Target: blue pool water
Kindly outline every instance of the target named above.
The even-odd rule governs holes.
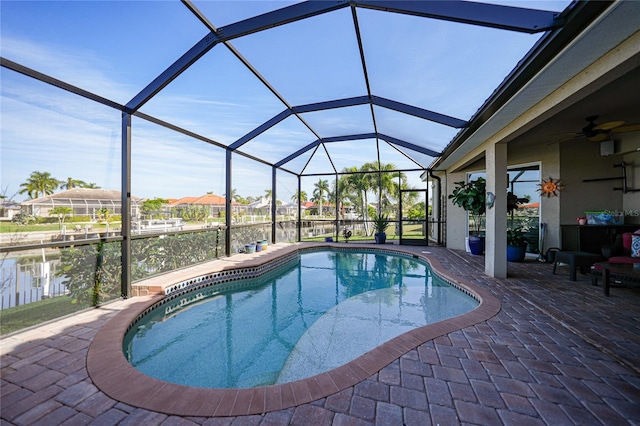
[[[192,386],[215,388],[245,388],[287,382],[312,376],[342,365],[398,335],[419,327],[468,312],[479,304],[476,300],[433,275],[427,263],[406,256],[368,252],[327,250],[301,253],[297,259],[257,279],[246,280],[241,283],[222,284],[191,292],[157,308],[134,325],[125,337],[124,349],[129,362],[145,374],[165,381]]]

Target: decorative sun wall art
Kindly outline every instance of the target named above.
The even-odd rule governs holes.
[[[537,186],[541,187],[537,190],[540,192],[541,196],[545,196],[546,195],[548,199],[552,196],[558,196],[558,193],[563,190],[565,185],[558,179],[554,179],[550,177],[546,180],[542,179],[544,180]]]

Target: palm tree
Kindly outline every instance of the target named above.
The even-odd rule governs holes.
[[[230,200],[237,201],[239,197],[239,196],[236,189],[232,189],[229,195]],[[223,196],[226,198],[227,196],[226,192]]]
[[[365,221],[365,227],[367,226],[368,210],[368,192],[373,188],[371,176],[369,173],[359,173],[363,171],[368,171],[369,167],[365,165],[360,170],[356,167],[351,167],[343,169],[342,173],[351,173],[342,177],[342,182],[339,183],[341,196],[344,198],[346,193],[346,198],[350,198],[357,207]]]
[[[306,191],[300,191],[299,193],[295,193],[291,198],[292,201],[302,203],[307,201],[308,199],[308,197]]]
[[[71,189],[75,187],[79,187],[83,188],[86,187],[87,183],[81,180],[75,179],[71,177],[68,177],[66,181],[60,181],[60,189]]]
[[[108,220],[112,212],[110,209],[106,208],[101,208],[96,211],[97,214],[100,219],[104,219],[105,222],[108,222]]]
[[[50,172],[43,172],[33,171],[25,183],[19,184],[22,189],[18,192],[21,194],[27,194],[30,199],[39,198],[40,195],[44,196],[53,194],[59,185],[59,181],[51,176]]]
[[[100,185],[99,187],[96,183],[83,183],[82,188],[96,189],[100,189]]]
[[[314,199],[318,202],[319,206],[319,216],[322,217],[322,211],[323,213],[322,204],[325,192],[328,193],[329,191],[328,181],[326,180],[319,179],[317,183],[314,184],[314,189],[313,193]]]
[[[399,203],[400,189],[406,189],[407,183],[407,177],[404,173],[396,171],[396,166],[391,163],[385,164],[376,162],[371,165],[380,171],[378,181],[375,186],[378,187],[379,213],[381,213],[384,206],[388,206],[392,204],[390,198],[394,199],[395,201]],[[398,179],[400,180],[400,184],[398,184]]]
[[[56,206],[49,211],[49,216],[56,216],[58,219],[59,225],[59,229],[61,229],[65,219],[68,214],[69,216],[73,213],[73,209],[71,207],[61,206]]]

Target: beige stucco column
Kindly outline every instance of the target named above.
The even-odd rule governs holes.
[[[491,192],[495,195],[495,202],[492,208],[487,207],[486,214],[486,235],[485,258],[485,272],[490,276],[498,278],[507,278],[506,243],[507,211],[507,144],[490,144],[486,151],[486,174],[487,178],[486,187],[487,194]]]

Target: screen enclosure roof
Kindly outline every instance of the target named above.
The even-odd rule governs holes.
[[[3,2],[3,15],[12,17],[10,26],[3,20],[2,64],[24,74],[46,76],[41,79],[113,107],[298,175],[332,174],[368,163],[393,164],[397,170],[423,170],[464,132],[523,67],[548,35],[562,27],[572,6],[566,1],[546,1],[486,3],[450,1],[312,1],[306,2],[210,1],[193,0],[180,2]],[[55,32],[57,43],[50,41]]]

